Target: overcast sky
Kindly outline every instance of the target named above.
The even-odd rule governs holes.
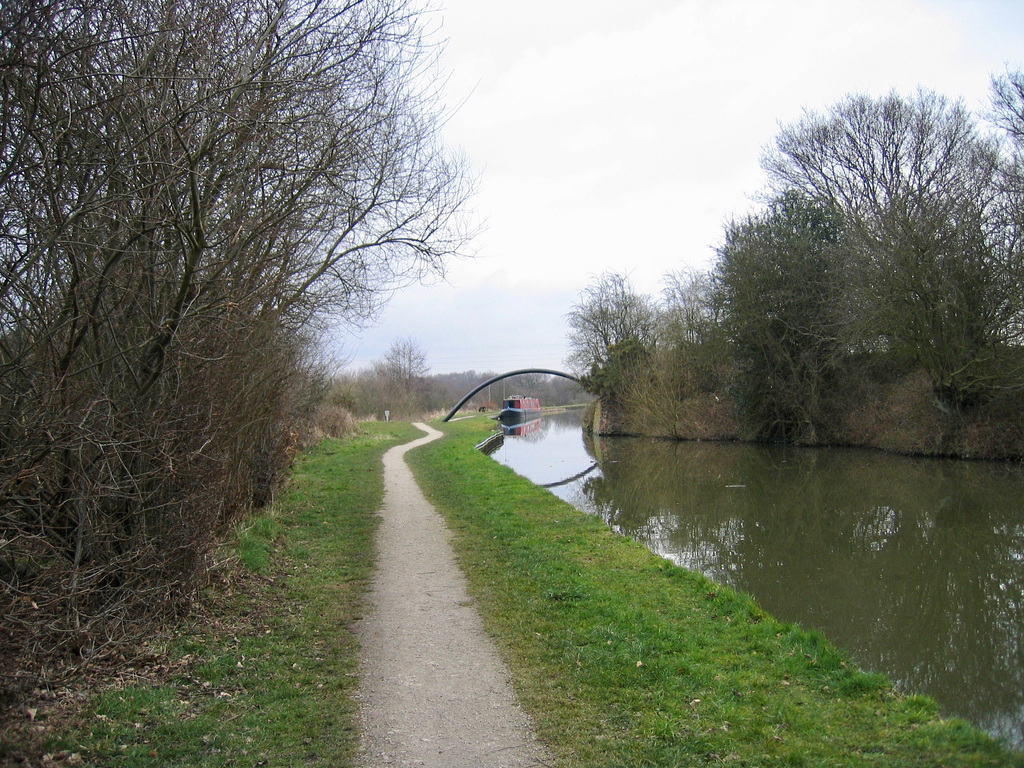
[[[805,109],[823,111],[849,94],[912,94],[919,86],[963,101],[979,115],[987,108],[990,77],[1024,67],[1024,3],[1019,0],[748,0],[524,0],[513,4],[471,0],[435,0],[438,9],[429,16],[447,42],[442,62],[447,74],[445,104],[457,109],[445,127],[446,142],[464,151],[479,179],[473,218],[485,227],[473,243],[476,259],[452,263],[444,283],[405,288],[395,295],[375,326],[355,334],[339,332],[336,339],[350,371],[382,357],[394,339],[412,337],[425,353],[432,373],[470,370],[502,372],[525,367],[565,368],[567,326],[564,317],[584,287],[605,270],[629,274],[637,290],[658,295],[663,274],[686,267],[708,268],[728,220],[754,210],[765,182],[759,159],[783,125],[799,120]]]

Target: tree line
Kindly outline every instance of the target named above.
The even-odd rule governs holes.
[[[218,534],[253,507],[267,503],[297,447],[310,430],[329,377],[316,352],[327,323],[363,323],[397,286],[442,267],[467,241],[461,214],[472,187],[463,159],[439,141],[443,116],[432,78],[436,47],[425,37],[419,12],[407,0],[59,0],[11,0],[0,5],[0,658],[0,690],[30,685],[59,657],[69,664],[102,657],[119,639],[138,636],[148,619],[176,614],[204,582]]]
[[[611,407],[612,429],[687,437],[727,436],[769,441],[864,444],[911,452],[1020,457],[1024,450],[1024,72],[993,78],[990,109],[983,123],[958,102],[923,89],[910,96],[849,96],[822,113],[807,112],[801,121],[783,127],[761,161],[768,180],[762,208],[727,224],[712,267],[706,271],[683,271],[666,276],[661,298],[637,294],[624,274],[605,274],[582,292],[569,314],[572,364]]]
[[[383,419],[386,411],[391,419],[402,420],[422,419],[435,414],[444,415],[472,389],[503,372],[472,370],[442,374],[431,374],[426,353],[413,337],[395,339],[383,356],[365,368],[336,375],[326,396],[327,406],[364,419]],[[538,397],[544,407],[587,403],[592,399],[578,384],[565,378],[539,374],[521,374],[501,381],[478,393],[464,406],[462,410],[497,410],[504,395],[525,394]]]

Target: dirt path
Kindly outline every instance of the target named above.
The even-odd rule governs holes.
[[[549,758],[531,734],[529,721],[517,704],[505,670],[467,594],[464,577],[457,566],[442,519],[423,496],[404,460],[405,451],[441,436],[440,432],[416,423],[428,436],[389,450],[384,457],[385,496],[378,542],[380,563],[371,593],[371,608],[358,630],[363,649],[360,672],[361,733],[360,764],[369,768],[381,766],[435,766],[439,768],[509,768],[550,764]]]

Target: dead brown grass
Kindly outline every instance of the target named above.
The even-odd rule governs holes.
[[[154,626],[146,639],[136,638],[134,644],[122,644],[116,654],[88,660],[70,654],[64,657],[51,657],[48,679],[33,678],[33,685],[0,703],[0,768],[25,768],[85,765],[79,754],[65,750],[50,751],[48,745],[56,735],[88,729],[86,709],[90,700],[107,691],[120,691],[133,686],[162,686],[174,680],[191,679],[196,656],[170,651],[181,637],[210,634],[222,637],[240,637],[255,631],[278,598],[273,591],[274,580],[248,571],[231,561],[209,571],[210,583],[186,620]],[[187,686],[180,688],[178,695],[207,697],[219,693],[208,682],[192,689]]]
[[[675,424],[675,438],[687,440],[731,440],[738,439],[740,435],[740,425],[735,415],[735,409],[731,401],[718,395],[710,394],[701,394],[689,398],[680,404]]]
[[[933,392],[930,381],[923,371],[915,370],[901,374],[873,375],[870,370],[846,383],[846,396],[833,411],[832,423],[821,434],[822,444],[876,448],[898,454],[1004,460],[1021,460],[1024,456],[1024,391],[1006,391],[982,407],[963,413],[953,413],[941,407]],[[689,440],[741,440],[749,438],[738,417],[739,406],[723,391],[718,394],[704,393],[693,395],[680,402],[671,403],[669,397],[647,397],[642,407],[634,402],[601,404],[598,430],[601,434],[642,435]],[[585,421],[593,423],[592,406]]]

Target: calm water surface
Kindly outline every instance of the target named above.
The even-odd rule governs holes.
[[[763,608],[783,620],[821,630],[866,668],[886,673],[904,691],[925,693],[937,699],[945,713],[967,719],[1024,750],[1024,470],[1020,465],[907,458],[853,449],[813,449],[619,438],[588,442],[581,431],[579,410],[542,418],[521,436],[508,436],[492,456],[580,509],[600,516],[618,531],[644,542],[657,554],[754,596]]]

